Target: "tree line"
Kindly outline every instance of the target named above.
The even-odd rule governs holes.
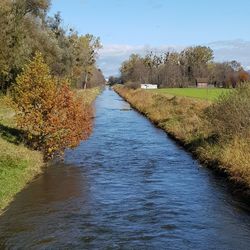
[[[26,145],[43,152],[46,160],[64,152],[65,148],[77,146],[80,141],[88,137],[92,128],[92,111],[91,104],[87,97],[89,89],[83,92],[77,91],[78,88],[89,88],[103,85],[105,81],[102,71],[96,67],[97,52],[101,47],[100,39],[90,34],[80,35],[73,29],[64,29],[60,12],[51,17],[47,15],[50,5],[50,0],[0,0],[0,92],[7,95],[3,98],[10,98],[10,106],[14,109],[16,125]]]
[[[71,86],[78,88],[84,88],[102,85],[105,81],[102,72],[96,66],[96,60],[97,52],[101,47],[100,39],[90,34],[84,35],[79,35],[73,28],[65,29],[63,26],[63,21],[59,12],[52,17],[47,15],[50,5],[50,0],[1,0],[0,5],[0,30],[1,34],[0,39],[0,88],[4,93],[15,83],[17,75],[21,73],[25,64],[39,51],[43,55],[45,62],[49,67],[52,75],[61,78],[66,78],[70,80]]]
[[[158,84],[159,87],[184,87],[195,86],[199,81],[206,82],[215,86],[216,87],[235,87],[240,83],[249,80],[249,74],[245,71],[240,63],[236,61],[232,61],[220,63],[213,60],[214,58],[213,51],[211,48],[204,46],[196,46],[194,47],[189,47],[180,52],[167,52],[159,54],[151,52],[143,56],[136,54],[132,54],[129,59],[123,62],[120,69],[121,76],[119,78],[111,76],[109,80],[112,85],[115,82],[131,84],[137,86],[142,83]]]

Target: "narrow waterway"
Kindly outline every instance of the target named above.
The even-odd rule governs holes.
[[[43,174],[18,195],[7,211],[0,219],[0,249],[250,249],[250,216],[249,207],[236,196],[231,194],[225,181],[197,163],[192,157],[174,142],[162,131],[156,128],[145,118],[132,109],[112,90],[106,89],[96,100],[96,115],[94,132],[90,138],[74,150],[67,150],[65,157],[65,162],[51,167]]]

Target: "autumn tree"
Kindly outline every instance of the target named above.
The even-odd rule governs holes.
[[[50,74],[49,66],[45,63],[41,53],[37,53],[33,60],[27,65],[23,73],[18,76],[13,92],[13,98],[15,105],[17,116],[17,122],[19,127],[27,133],[27,140],[32,146],[43,151],[47,157],[51,157],[56,153],[61,152],[67,147],[74,147],[83,139],[88,135],[91,129],[90,116],[90,107],[88,107],[79,99],[65,82],[59,84]]]

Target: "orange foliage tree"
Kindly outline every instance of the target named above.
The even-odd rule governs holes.
[[[250,78],[249,73],[243,70],[241,70],[240,72],[239,70],[238,77],[238,81],[241,82],[245,82],[249,81]]]
[[[66,81],[60,84],[51,76],[49,68],[44,61],[41,53],[37,53],[32,61],[27,65],[22,74],[17,77],[17,82],[13,90],[13,96],[17,117],[17,122],[19,127],[26,132],[28,142],[34,147],[44,152],[46,157],[50,158],[58,153],[62,153],[65,148],[70,147],[74,147],[78,145],[80,141],[87,138],[91,131],[91,108],[88,106],[71,90]]]

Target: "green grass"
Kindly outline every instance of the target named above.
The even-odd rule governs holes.
[[[0,188],[0,215],[3,210],[13,199],[16,194],[25,187],[25,185],[33,179],[37,175],[42,172],[43,160],[43,155],[39,152],[27,149],[24,145],[16,145],[8,142],[1,138],[0,139]]]
[[[193,88],[161,88],[163,89],[150,90],[150,91],[162,94],[174,96],[182,96],[196,98],[210,101],[214,101],[218,99],[221,94],[226,94],[233,90],[228,89],[218,88]]]
[[[9,99],[6,97],[0,96],[0,214],[7,205],[12,201],[14,197],[20,190],[24,188],[26,184],[32,180],[36,175],[42,172],[43,160],[42,153],[29,149],[22,144],[21,135],[21,131],[15,128],[15,121],[14,117],[15,113],[10,106]]]

